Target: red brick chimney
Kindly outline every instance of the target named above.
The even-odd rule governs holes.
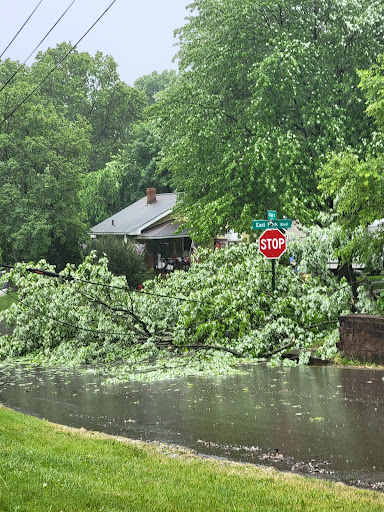
[[[147,204],[151,204],[155,202],[156,202],[156,188],[147,188],[146,190],[147,200]]]

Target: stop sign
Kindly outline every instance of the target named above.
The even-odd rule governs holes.
[[[268,229],[258,238],[259,250],[266,258],[271,259],[277,259],[286,251],[287,247],[286,236],[277,229]]]

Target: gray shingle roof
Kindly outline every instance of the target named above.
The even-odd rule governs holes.
[[[176,194],[172,193],[167,193],[163,194],[157,194],[155,203],[147,204],[147,198],[146,196],[124,209],[118,212],[95,226],[91,228],[92,233],[96,234],[110,234],[135,236],[140,235],[142,230],[149,227],[156,222],[160,221],[170,214],[172,209],[176,202]]]
[[[154,239],[177,238],[183,238],[188,236],[188,229],[185,229],[179,233],[176,233],[180,226],[180,223],[175,222],[172,220],[168,221],[147,229],[140,234],[140,239]]]

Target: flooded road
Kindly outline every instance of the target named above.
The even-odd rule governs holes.
[[[384,371],[348,368],[318,367],[270,368],[264,365],[246,368],[247,374],[218,377],[192,377],[176,380],[159,381],[149,384],[133,382],[118,384],[102,385],[104,378],[77,370],[2,368],[0,372],[0,402],[5,405],[62,424],[148,441],[157,441],[181,445],[195,450],[200,454],[224,457],[240,461],[274,466],[280,469],[316,475],[380,489],[384,488]]]

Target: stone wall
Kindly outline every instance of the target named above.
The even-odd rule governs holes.
[[[356,359],[362,362],[368,362],[384,364],[384,316],[366,315],[348,315],[339,317],[340,331],[340,340],[337,346],[342,355],[350,359]]]

